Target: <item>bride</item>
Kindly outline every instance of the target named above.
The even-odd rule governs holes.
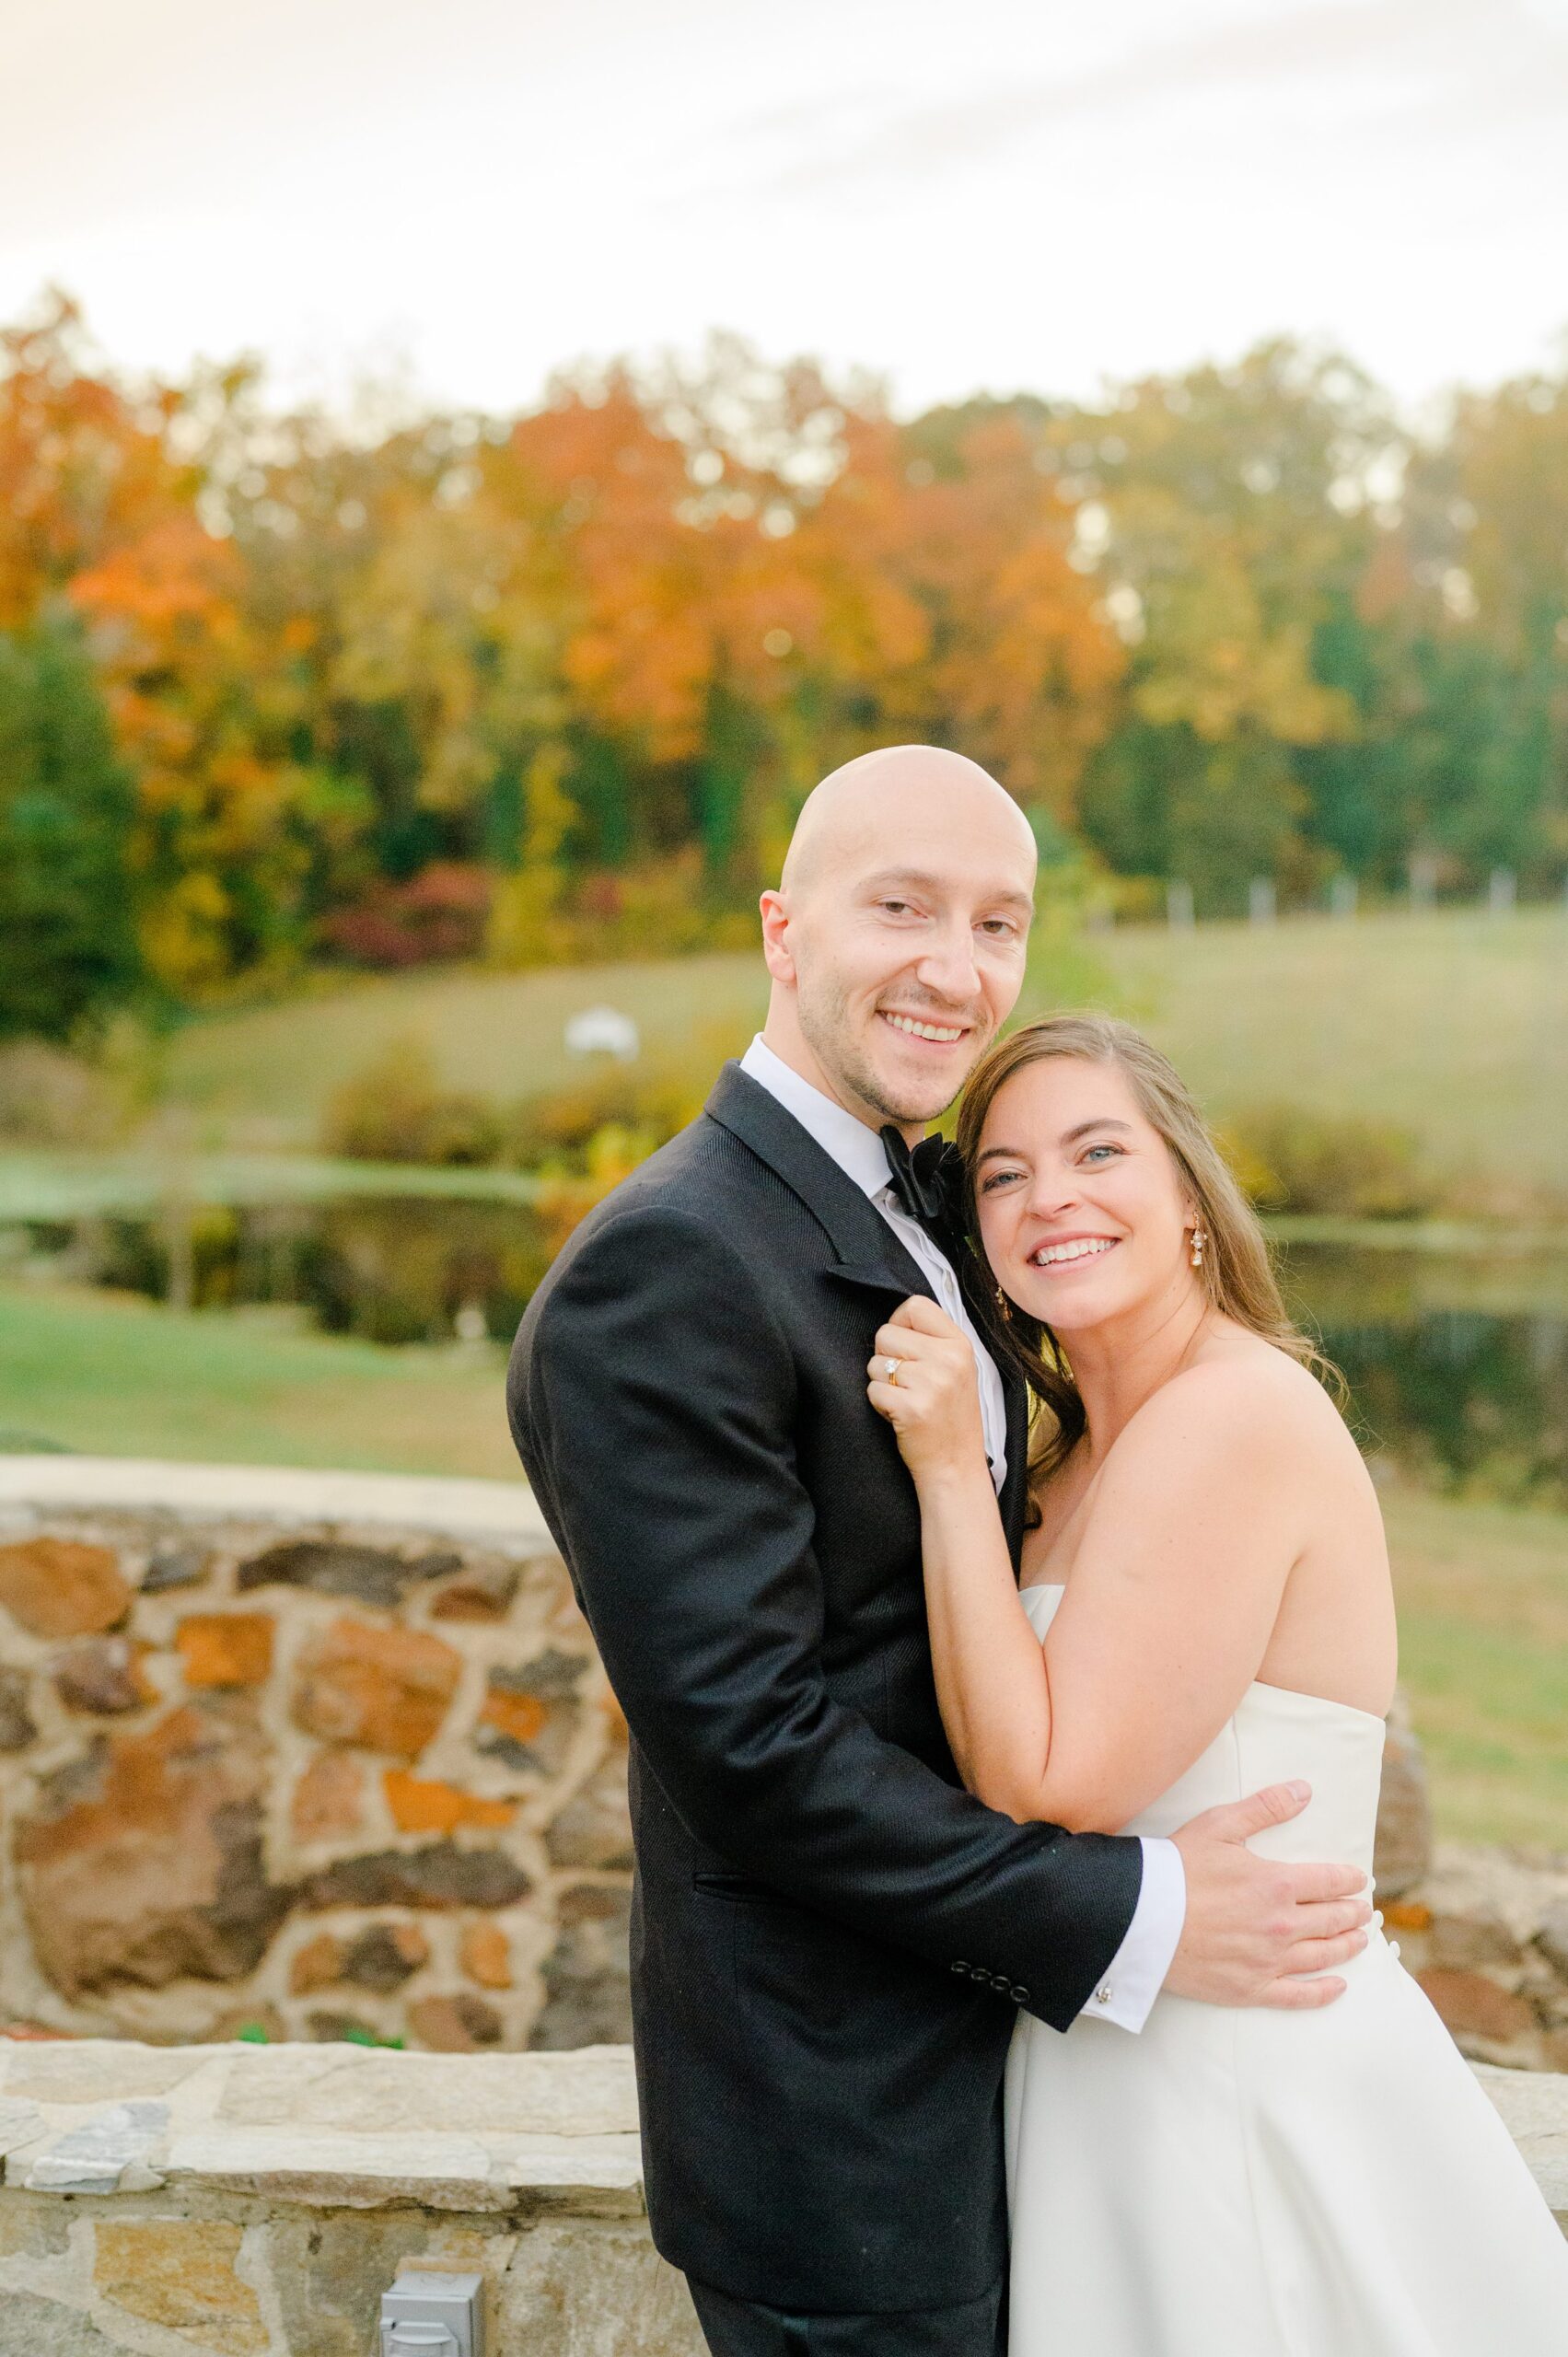
[[[1311,1781],[1308,1808],[1253,1844],[1283,1855],[1371,1862],[1384,1728],[1397,1668],[1394,1608],[1380,1515],[1367,1471],[1319,1376],[1332,1372],[1287,1320],[1259,1228],[1177,1074],[1137,1033],[1108,1018],[1060,1016],[1019,1029],[976,1067],[958,1127],[992,1337],[1039,1396],[1034,1519],[1016,1586],[983,1451],[971,1347],[934,1301],[913,1296],[877,1334],[869,1398],[893,1427],[920,1495],[928,1612],[941,1713],[966,1785],[998,1810],[1089,1830],[1168,1834],[1200,1811],[1291,1776]],[[1008,2061],[1005,2120],[1012,2235],[1009,2357],[1559,2357],[1568,2346],[1568,2248],[1505,2131],[1424,1996],[1378,1930],[1327,2009],[1230,2011],[1162,1994],[1139,2038],[1114,2035],[1086,2014],[1063,2036],[1023,2014]]]

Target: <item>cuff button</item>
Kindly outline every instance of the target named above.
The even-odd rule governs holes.
[[[1106,1985],[1098,1989],[1095,1993],[1095,2002],[1101,2006],[1107,2006],[1112,2002],[1113,1992],[1109,1986]]]

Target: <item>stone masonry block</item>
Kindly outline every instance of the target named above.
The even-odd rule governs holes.
[[[459,1961],[466,1975],[482,1987],[505,1991],[514,1985],[508,1942],[503,1927],[493,1922],[476,1922],[464,1927],[459,1945]]]
[[[449,1833],[460,1827],[497,1829],[510,1824],[517,1814],[515,1801],[485,1799],[443,1782],[417,1778],[405,1770],[386,1770],[382,1783],[394,1821],[401,1831]]]
[[[455,1649],[429,1632],[396,1627],[385,1628],[344,1618],[333,1622],[301,1656],[293,1714],[300,1728],[327,1741],[354,1745],[412,1759],[436,1736],[458,1684],[462,1661]]]
[[[39,1730],[31,1713],[29,1701],[29,1682],[25,1672],[11,1668],[0,1668],[0,1753],[14,1753],[24,1749],[37,1738]]]
[[[498,2014],[484,2000],[468,1991],[450,1994],[433,1994],[414,2000],[409,2010],[410,2026],[415,2037],[425,2046],[440,2052],[475,2052],[499,2046],[504,2029]]]
[[[627,1763],[624,1750],[617,1747],[590,1780],[553,1818],[547,1831],[547,1848],[552,1864],[561,1867],[630,1870],[633,1864],[627,1788]]]
[[[149,1647],[135,1644],[121,1634],[78,1640],[56,1657],[52,1671],[55,1689],[67,1708],[82,1713],[108,1715],[129,1713],[160,1699],[144,1673],[142,1662]]]
[[[58,1990],[72,1999],[126,1981],[159,1988],[182,1977],[228,1981],[253,1970],[288,1904],[288,1893],[269,1886],[261,1862],[261,1797],[268,1771],[266,1749],[254,1722],[240,1704],[213,1697],[204,1707],[183,1705],[141,1734],[101,1737],[92,1754],[45,1781],[38,1808],[16,1826],[15,1846],[25,1910],[39,1964]]]
[[[471,1907],[488,1910],[515,1904],[533,1887],[528,1875],[512,1858],[494,1849],[463,1849],[449,1841],[437,1841],[409,1852],[388,1851],[341,1860],[308,1880],[300,1891],[300,1904],[314,1910],[343,1906],[433,1908]]]
[[[275,1625],[271,1615],[246,1613],[189,1615],[179,1623],[175,1637],[187,1686],[196,1689],[260,1686],[271,1676]]]
[[[255,2290],[235,2271],[244,2233],[240,2225],[221,2220],[171,2219],[127,2222],[99,2221],[96,2230],[95,2282],[106,2299],[145,2322],[165,2326],[226,2357],[258,2357],[270,2342]]]
[[[47,1536],[0,1545],[0,1602],[21,1626],[42,1638],[58,1639],[106,1631],[124,1617],[133,1594],[111,1549]]]
[[[365,1794],[365,1771],[361,1762],[343,1751],[326,1750],[318,1753],[302,1773],[295,1788],[291,1805],[291,1824],[295,1839],[302,1843],[348,1838],[362,1829]]]
[[[450,1549],[428,1550],[413,1556],[362,1543],[325,1539],[304,1539],[277,1543],[240,1565],[237,1582],[241,1592],[270,1585],[295,1585],[385,1608],[397,1607],[412,1585],[456,1571],[460,1567],[461,1557]]]

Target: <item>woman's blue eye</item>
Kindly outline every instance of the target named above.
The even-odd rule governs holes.
[[[1023,1173],[1016,1171],[1005,1171],[994,1175],[982,1181],[979,1192],[983,1193],[993,1191],[995,1188],[1010,1179],[1021,1177]]]
[[[1122,1150],[1117,1145],[1107,1144],[1099,1144],[1086,1150],[1085,1159],[1090,1158],[1097,1155],[1120,1155]]]

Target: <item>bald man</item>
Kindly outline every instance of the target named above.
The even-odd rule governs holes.
[[[877,1327],[912,1293],[937,1298],[974,1341],[987,1450],[1016,1562],[1026,1504],[1027,1398],[988,1356],[952,1262],[896,1192],[884,1127],[912,1142],[951,1100],[1014,1005],[1023,977],[1036,857],[1030,830],[1008,795],[976,764],[941,749],[900,746],[869,754],[826,778],[804,807],[778,888],[761,899],[771,995],[764,1031],[722,1074],[701,1117],[606,1199],[573,1236],[529,1306],[513,1355],[507,1398],[515,1438],[629,1721],[636,1868],[631,1970],[646,2189],[655,2243],[685,2273],[714,2357],[995,2357],[1003,2343],[1006,2242],[1000,2084],[1017,2007],[1063,2029],[1086,2006],[1116,2035],[1136,2034],[1162,1982],[1211,2003],[1268,2003],[1294,1941],[1243,1839],[1301,1805],[1274,1794],[1201,1821],[1173,1843],[1076,1834],[995,1816],[961,1789],[937,1713],[923,1601],[919,1511],[891,1432],[867,1405],[865,1370]]]

